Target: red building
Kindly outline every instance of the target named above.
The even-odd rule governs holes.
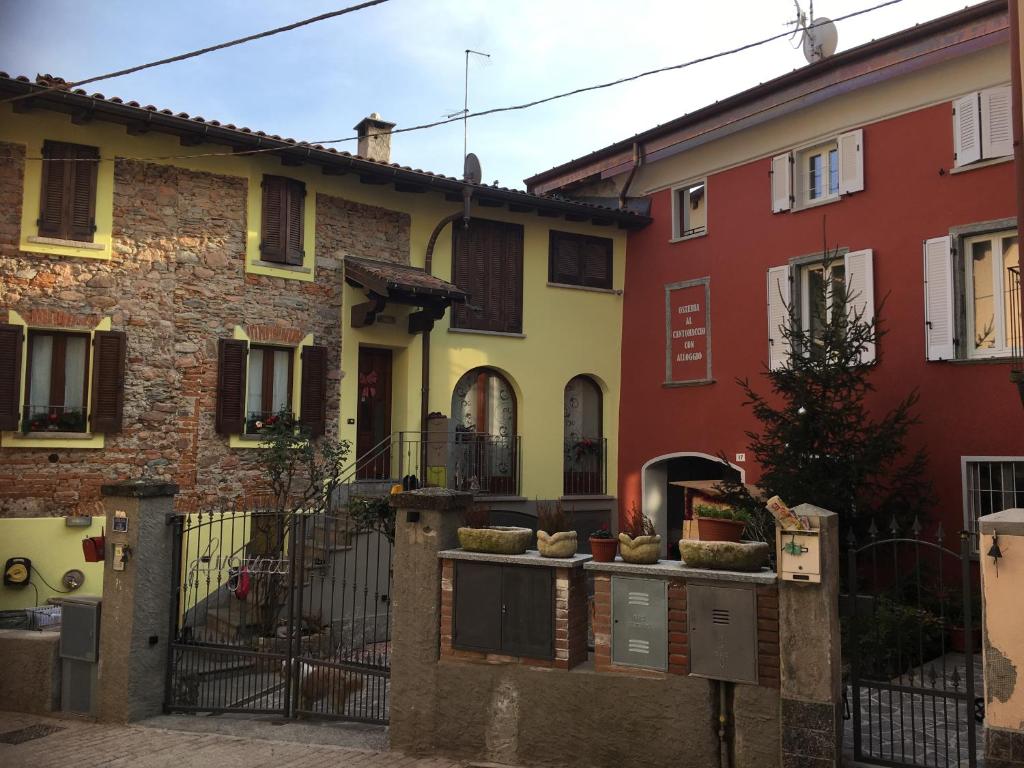
[[[917,386],[921,424],[911,431],[909,448],[925,447],[940,517],[952,531],[993,510],[1024,505],[1024,409],[1009,376],[1020,314],[1015,182],[1011,121],[1009,33],[1005,1],[982,4],[844,52],[526,180],[530,191],[587,198],[646,198],[654,223],[629,235],[624,308],[618,483],[623,510],[637,500],[671,542],[678,537],[684,505],[680,481],[717,479],[724,468],[714,460],[723,452],[745,482],[756,482],[760,471],[747,454],[746,431],[758,427],[734,379],[749,376],[761,392],[769,387],[759,374],[786,354],[778,330],[791,301],[799,323],[810,323],[808,297],[816,280],[843,280],[870,317],[885,298],[882,338],[875,353],[873,409],[886,411]],[[842,257],[822,274],[823,229]]]

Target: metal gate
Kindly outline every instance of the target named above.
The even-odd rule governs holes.
[[[972,534],[961,533],[958,552],[945,546],[941,524],[932,536],[924,536],[917,521],[904,536],[894,521],[888,538],[880,539],[877,527],[872,523],[867,543],[860,545],[851,534],[848,539],[843,619],[843,647],[847,728],[845,737],[852,740],[853,759],[863,763],[891,766],[976,766],[979,760],[975,721],[983,718],[980,657],[975,655],[979,644],[976,617],[980,612],[976,569],[971,566]]]
[[[174,576],[177,586],[172,605],[172,639],[166,685],[167,711],[236,712],[329,718],[386,724],[389,716],[390,585],[393,529],[384,524],[359,525],[343,510],[285,512],[263,506],[231,511],[199,511],[175,516]]]

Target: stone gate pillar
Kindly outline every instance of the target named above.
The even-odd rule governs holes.
[[[171,483],[139,481],[102,485],[105,514],[106,554],[100,627],[100,646],[98,660],[98,717],[105,721],[125,722],[162,714],[167,667],[172,589],[173,526],[168,524],[178,486]],[[123,563],[115,562],[115,548],[127,548],[128,554]]]
[[[988,768],[1024,768],[1024,613],[1020,609],[1020,595],[1024,579],[1024,509],[1015,508],[981,517],[979,552],[981,565],[984,687],[985,705],[985,763]]]

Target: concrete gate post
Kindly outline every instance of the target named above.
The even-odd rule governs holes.
[[[840,573],[838,519],[834,513],[805,503],[794,509],[796,514],[810,519],[812,526],[818,528],[821,557],[821,583],[805,583],[783,580],[779,581],[779,628],[782,768],[839,766],[841,758],[842,708],[841,646],[838,597]]]
[[[98,716],[103,721],[126,722],[162,714],[168,655],[172,583],[173,527],[168,524],[178,486],[171,483],[139,481],[102,485],[105,514],[106,551],[98,663]],[[115,551],[121,551],[126,546],[128,553],[123,562],[115,562]]]
[[[1024,768],[1024,614],[1020,609],[1020,592],[1024,579],[1024,509],[1014,508],[981,517],[979,551],[981,563],[984,689],[985,703],[985,763],[988,768]]]
[[[457,530],[472,502],[472,494],[432,488],[393,495],[391,500],[396,512],[395,548],[393,555],[392,603],[391,701],[390,730],[392,747],[414,753],[427,751],[432,747],[428,736],[434,731],[433,720],[435,714],[432,707],[435,671],[440,652],[440,584],[441,564],[437,552],[458,546]]]

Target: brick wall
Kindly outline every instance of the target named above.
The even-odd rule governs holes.
[[[780,687],[779,605],[777,583],[767,586],[757,586],[757,605],[758,672],[759,685],[776,688]]]
[[[328,347],[328,436],[336,436],[340,376],[342,257],[348,254],[395,261],[409,261],[409,216],[317,194],[316,280],[310,283],[245,273],[247,180],[161,165],[118,160],[114,177],[113,258],[108,261],[23,253],[18,250],[25,148],[0,142],[0,320],[10,308],[35,323],[48,317],[63,327],[93,328],[95,319],[110,315],[113,329],[125,331],[128,338],[123,431],[105,436],[105,449],[0,448],[0,516],[45,516],[66,514],[82,502],[98,499],[100,484],[142,476],[179,483],[184,498],[208,503],[262,490],[256,449],[230,449],[227,437],[215,433],[217,338],[231,337],[235,324],[247,329],[254,337],[291,343],[312,332],[317,344]]]

